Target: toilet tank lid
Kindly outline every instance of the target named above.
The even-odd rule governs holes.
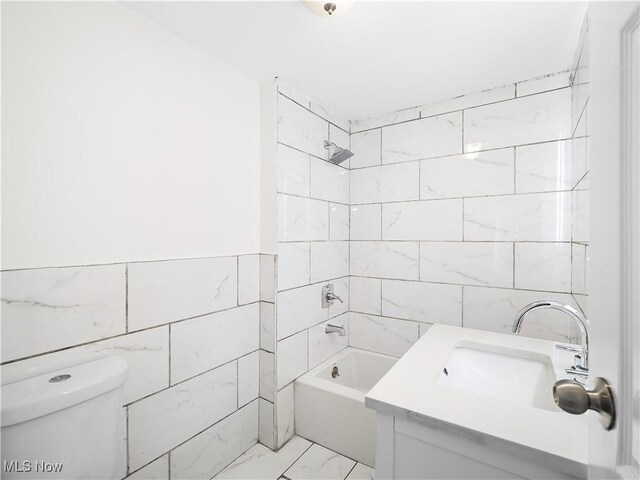
[[[118,356],[110,356],[86,363],[66,368],[62,368],[52,372],[5,385],[0,388],[1,400],[1,426],[6,427],[56,412],[104,394],[121,386],[127,378],[128,368],[126,361]]]

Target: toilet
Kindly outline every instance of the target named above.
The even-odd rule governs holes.
[[[128,374],[127,363],[121,357],[111,356],[1,386],[2,403],[1,407],[2,479],[21,479],[121,479],[126,473],[126,422],[123,404],[123,386]]]

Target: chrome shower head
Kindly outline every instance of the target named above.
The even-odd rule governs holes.
[[[325,141],[324,146],[328,151],[332,146],[335,152],[330,156],[329,161],[337,165],[343,162],[349,158],[354,155],[352,152],[347,149],[339,147],[333,142]]]

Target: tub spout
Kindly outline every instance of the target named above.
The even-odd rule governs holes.
[[[346,335],[346,331],[344,327],[331,324],[327,324],[325,329],[325,333],[329,334],[332,333],[338,333],[340,337],[341,336],[345,336]]]

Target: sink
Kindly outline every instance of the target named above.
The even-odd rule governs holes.
[[[574,479],[587,477],[588,419],[585,415],[568,415],[553,404],[552,390],[555,381],[572,377],[564,370],[572,365],[574,352],[557,348],[553,341],[445,325],[433,325],[365,396],[365,405],[377,411],[378,452],[376,456],[376,472],[382,478],[454,478],[451,468],[474,473],[470,478],[535,478]]]
[[[365,396],[365,406],[376,410],[378,444],[376,458],[376,474],[383,478],[463,478],[461,472],[468,472],[467,478],[519,478],[574,479],[587,477],[588,419],[585,415],[568,415],[553,404],[552,390],[555,381],[572,377],[565,370],[573,364],[573,351],[557,348],[553,341],[445,325],[433,325]]]
[[[530,352],[504,348],[499,351],[488,350],[485,345],[469,343],[462,345],[454,346],[449,353],[444,367],[438,376],[437,383],[475,394],[494,398],[516,404],[557,412],[561,411],[552,401],[552,387],[556,380],[551,357]]]

